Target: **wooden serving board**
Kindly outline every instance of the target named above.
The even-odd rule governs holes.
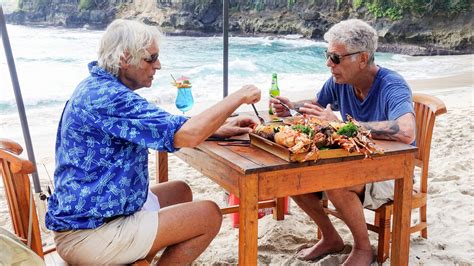
[[[288,148],[250,132],[250,142],[251,144],[264,150],[289,162],[299,162],[303,161],[307,153],[294,154],[290,152]],[[316,160],[320,158],[323,159],[345,157],[362,155],[357,152],[350,153],[344,149],[338,148],[340,149],[319,150],[319,155],[318,152],[306,159],[306,161],[312,161]]]

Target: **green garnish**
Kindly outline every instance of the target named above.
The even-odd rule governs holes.
[[[340,128],[337,132],[337,134],[342,135],[346,135],[344,136],[350,137],[355,136],[357,133],[357,127],[354,123],[350,122],[347,123],[347,124]]]
[[[292,129],[303,133],[309,136],[310,138],[314,136],[314,131],[311,127],[302,125],[299,124],[299,125],[292,126]]]
[[[273,129],[274,133],[278,133],[280,131],[280,127],[274,127]]]

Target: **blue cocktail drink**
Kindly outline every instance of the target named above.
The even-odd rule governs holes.
[[[178,90],[176,99],[175,103],[177,108],[183,112],[183,114],[191,109],[194,104],[194,101],[191,90],[192,86],[189,80],[189,78],[183,76],[175,80],[173,77],[173,81],[174,80],[173,84]]]
[[[183,114],[191,109],[194,103],[194,100],[192,94],[191,87],[187,88],[178,88],[178,91],[175,103],[177,108],[183,112]]]

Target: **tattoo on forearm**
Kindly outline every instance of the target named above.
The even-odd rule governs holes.
[[[369,122],[361,123],[364,127],[370,130],[372,135],[374,138],[390,140],[399,140],[401,134],[402,135],[404,134],[400,131],[400,127],[397,121],[383,121],[381,122]]]

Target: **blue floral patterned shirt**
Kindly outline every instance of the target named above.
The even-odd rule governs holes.
[[[49,199],[46,217],[46,224],[49,229],[59,231],[96,228],[103,224],[107,218],[132,214],[140,210],[146,200],[148,187],[148,148],[163,151],[174,152],[174,135],[186,121],[185,117],[172,115],[150,103],[120,82],[116,77],[98,66],[96,61],[89,64],[90,76],[80,83],[65,106],[58,128],[56,144],[56,169],[54,175],[55,191]]]

